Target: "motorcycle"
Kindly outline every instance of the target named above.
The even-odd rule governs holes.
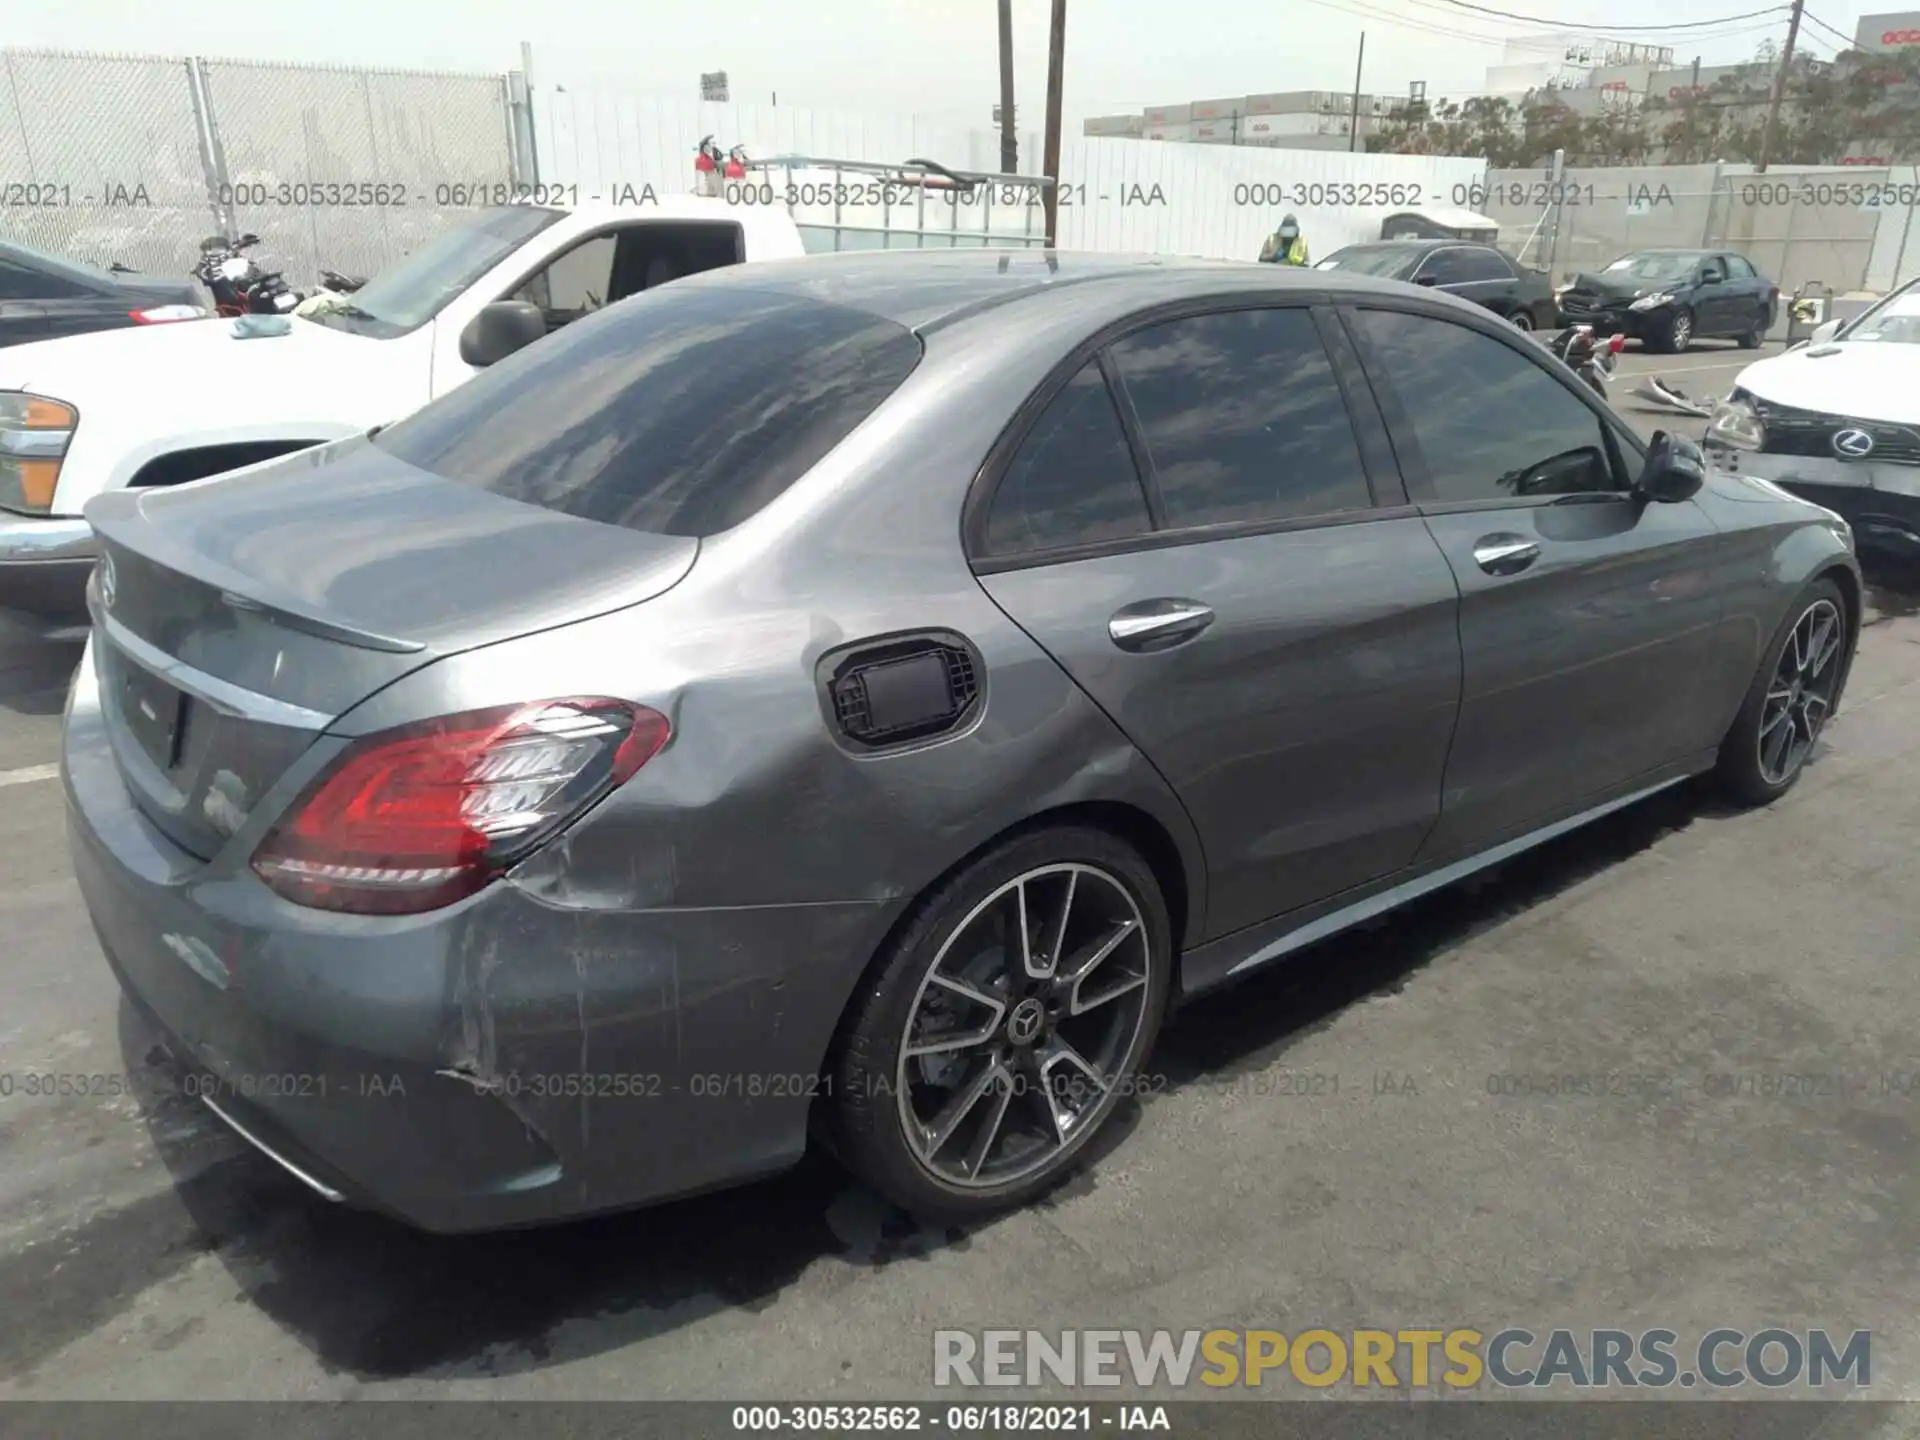
[[[250,314],[284,315],[293,311],[303,297],[286,284],[280,271],[263,271],[246,252],[260,242],[258,236],[248,232],[236,238],[210,236],[200,243],[201,258],[192,271],[214,298],[216,315],[234,317]]]
[[[1615,373],[1618,355],[1624,346],[1625,335],[1615,335],[1603,343],[1596,340],[1591,324],[1576,324],[1552,337],[1548,344],[1550,351],[1577,374],[1605,401],[1608,397],[1608,385]]]

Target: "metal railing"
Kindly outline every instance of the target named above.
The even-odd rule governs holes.
[[[938,248],[1033,247],[1045,245],[1045,199],[1054,182],[1046,177],[953,170],[929,160],[915,159],[895,164],[795,155],[745,160],[745,178],[720,184],[720,194],[739,202],[784,205],[810,252]]]

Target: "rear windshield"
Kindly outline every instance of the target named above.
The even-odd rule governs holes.
[[[1426,252],[1399,247],[1347,247],[1324,260],[1315,268],[1345,270],[1386,278],[1398,277]]]
[[[792,484],[873,412],[909,375],[922,355],[918,338],[897,323],[833,304],[736,285],[691,285],[639,296],[567,325],[380,433],[373,443],[410,465],[495,494],[585,519],[661,534],[702,538],[740,524]]]

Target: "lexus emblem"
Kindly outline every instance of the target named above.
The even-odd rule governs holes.
[[[115,602],[117,591],[117,576],[114,561],[110,555],[103,555],[98,565],[100,597],[103,609],[111,609]]]
[[[1833,437],[1831,443],[1833,451],[1841,457],[1855,459],[1863,458],[1870,454],[1874,447],[1873,436],[1858,427],[1839,430]]]

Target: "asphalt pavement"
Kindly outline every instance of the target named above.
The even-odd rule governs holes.
[[[1104,1327],[1672,1329],[1803,1327],[1874,1331],[1874,1397],[1920,1396],[1920,1045],[1920,944],[1920,580],[1880,575],[1847,699],[1803,784],[1770,811],[1734,813],[1699,785],[1665,793],[1178,1015],[1152,1064],[1164,1086],[1121,1117],[1124,1142],[1049,1203],[967,1233],[918,1229],[824,1163],[727,1195],[552,1230],[440,1240],[314,1199],[182,1097],[0,1095],[0,1398],[593,1398],[854,1399],[928,1394],[934,1329]],[[153,1077],[156,1062],[99,956],[67,867],[55,762],[59,710],[76,651],[0,633],[0,1072]],[[1749,354],[1704,347],[1687,357],[1626,357],[1624,366],[1723,390]],[[1640,1076],[1641,1084],[1548,1095],[1546,1076]]]

